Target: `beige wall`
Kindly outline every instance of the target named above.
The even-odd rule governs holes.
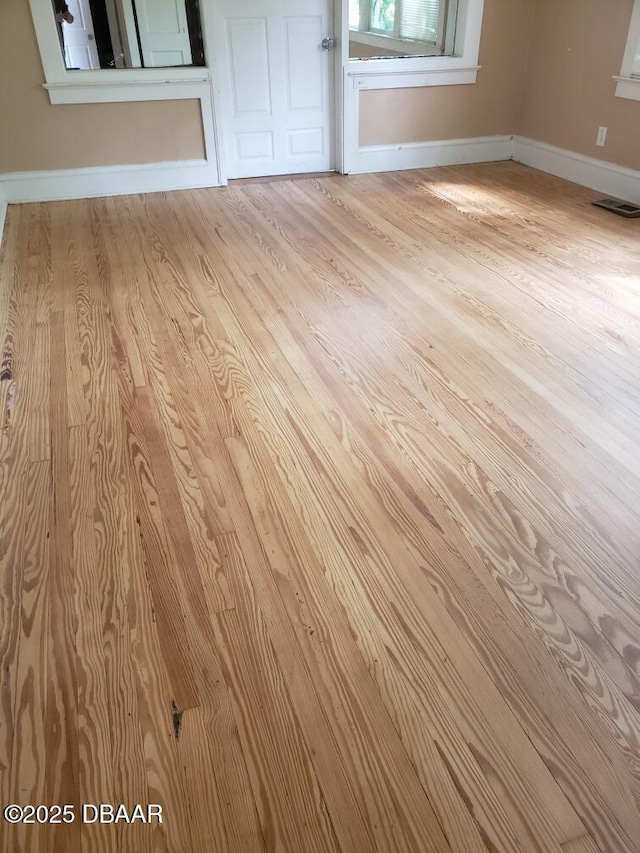
[[[620,73],[634,0],[538,0],[534,24],[532,47],[518,132],[524,136],[632,168],[640,170],[640,102],[615,98],[615,84],[611,77]],[[606,148],[596,148],[595,141],[599,125],[609,127]]]
[[[44,78],[30,13],[28,0],[9,0],[0,31],[0,173],[7,172],[57,169],[204,158],[204,147],[199,105],[197,101],[182,101],[52,106],[42,85]]]
[[[395,90],[375,90],[362,92],[360,99],[361,118],[360,145],[389,144],[438,140],[514,133],[520,110],[535,2],[531,0],[486,0],[479,62],[482,67],[476,84]]]

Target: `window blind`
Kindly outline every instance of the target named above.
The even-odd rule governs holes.
[[[444,16],[444,7],[447,0],[402,0],[401,5],[400,38],[422,41],[434,44],[440,44],[443,27],[442,23]]]

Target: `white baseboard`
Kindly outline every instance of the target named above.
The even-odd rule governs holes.
[[[349,158],[349,174],[392,171],[469,163],[489,162],[513,159],[524,164],[606,194],[640,204],[640,172],[611,163],[534,140],[521,137],[494,136],[488,137],[395,145],[368,146],[357,148]]]
[[[640,204],[640,172],[578,153],[563,149],[541,142],[516,136],[513,141],[513,160],[612,196]]]
[[[513,159],[524,164],[610,195],[640,204],[640,172],[530,139],[507,136],[486,137],[395,145],[358,147],[349,157],[349,173],[381,172]],[[220,186],[220,180],[216,166],[205,160],[196,160],[137,165],[100,167],[70,170],[0,174],[0,237],[8,203],[44,201],[155,192]]]
[[[513,150],[513,136],[492,136],[486,137],[393,145],[363,146],[356,149],[349,158],[349,173],[353,174],[425,168],[439,166],[498,161],[511,159]]]
[[[0,197],[4,196],[6,202],[13,203],[60,200],[156,192],[219,186],[220,182],[216,166],[204,160],[195,160],[136,165],[114,166],[51,171],[10,173],[0,175]]]

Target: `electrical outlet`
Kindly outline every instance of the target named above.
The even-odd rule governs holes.
[[[606,143],[606,140],[608,128],[604,126],[600,126],[598,130],[596,145],[599,147],[604,147]]]

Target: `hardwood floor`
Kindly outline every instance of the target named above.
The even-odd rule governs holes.
[[[596,194],[510,162],[392,174],[248,183],[217,190],[10,207],[0,263],[0,537],[0,787],[2,804],[73,805],[76,820],[69,824],[0,824],[3,851],[342,852],[523,853],[633,853],[640,845],[640,226],[589,206]],[[81,804],[161,804],[163,823],[82,823]]]

